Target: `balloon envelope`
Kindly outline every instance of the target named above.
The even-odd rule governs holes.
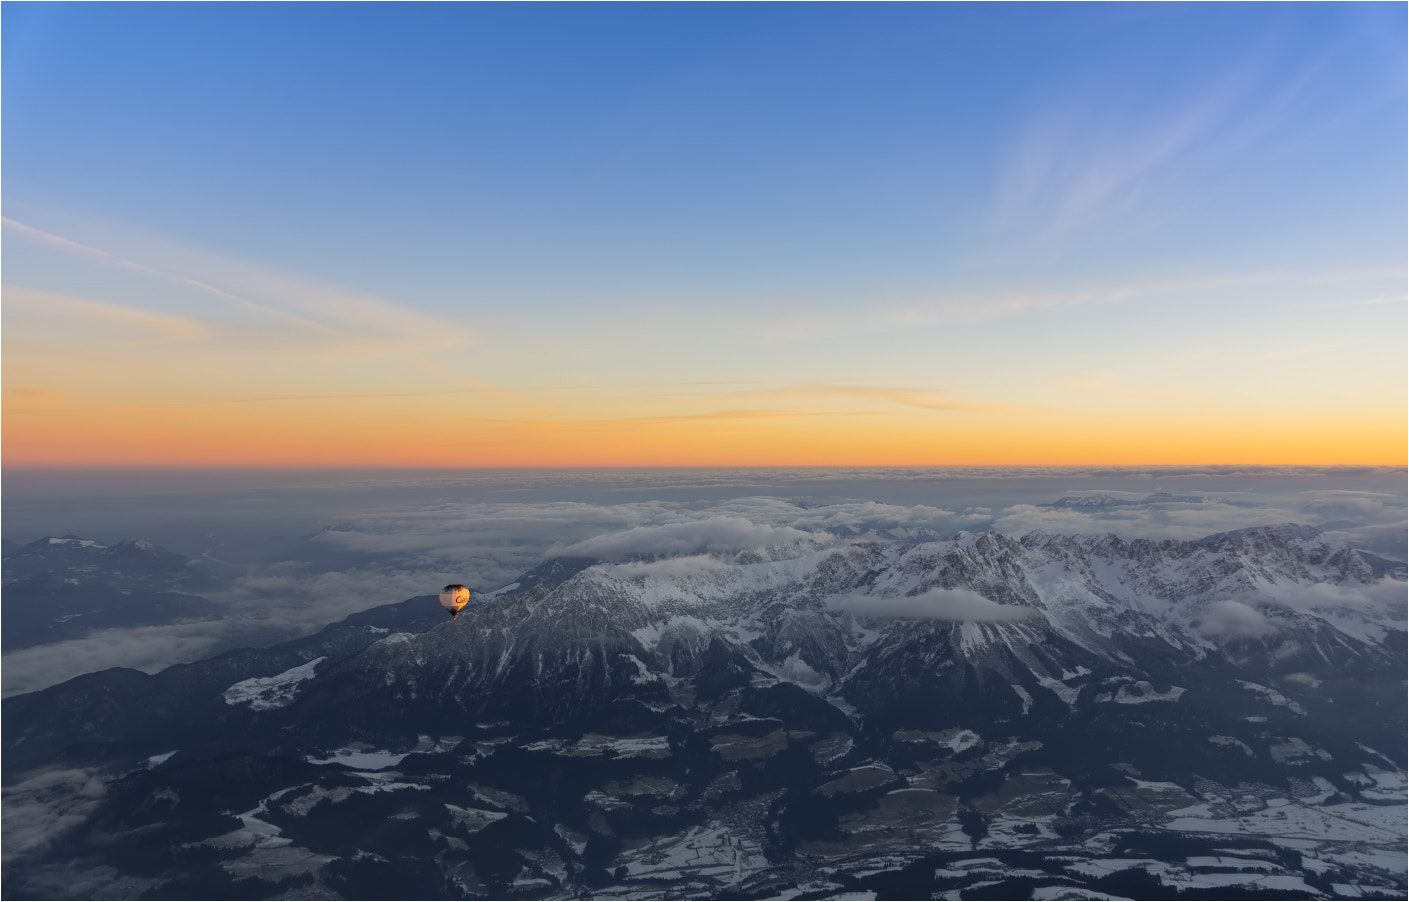
[[[462,584],[452,584],[444,587],[439,596],[440,603],[453,617],[468,604],[470,597],[470,590]]]

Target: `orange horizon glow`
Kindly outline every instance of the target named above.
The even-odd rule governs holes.
[[[345,67],[343,42],[278,56],[279,77],[246,78],[243,62],[267,35],[323,34],[327,23],[274,6],[69,4],[53,23],[33,4],[7,5],[34,51],[13,57],[3,290],[3,463],[14,468],[488,468],[1405,466],[1409,461],[1409,256],[1405,256],[1403,47],[1382,37],[1402,30],[1405,9],[1375,4],[1159,8],[1160,28],[1119,8],[1042,7],[1036,19],[933,3],[837,8],[673,7],[575,21],[573,52],[543,54],[543,24],[532,8],[453,4],[369,5],[342,24],[400,61],[374,71]],[[383,40],[418,21],[421,35],[482,34],[495,52],[449,55],[427,68],[421,43]],[[178,79],[190,39],[221,64]],[[973,77],[1001,58],[1003,77]],[[425,100],[386,106],[384,95]]]
[[[250,310],[242,320],[209,306],[188,317],[11,286],[5,287],[3,463],[16,467],[342,468],[969,467],[1160,466],[1404,466],[1407,442],[1402,306],[1378,302],[1355,308],[1369,332],[1358,344],[1289,345],[1257,331],[1217,349],[1199,343],[1125,351],[1106,361],[1043,339],[1042,331],[1074,313],[1054,311],[1016,331],[992,322],[989,342],[951,340],[902,353],[909,335],[893,326],[863,342],[738,327],[710,333],[695,322],[655,323],[649,333],[608,324],[548,342],[521,335],[512,325],[478,333],[456,320],[436,321],[358,297],[322,298],[316,286],[292,286],[257,272],[309,315]]]
[[[92,411],[70,416],[23,408],[6,411],[4,465],[15,467],[345,468],[517,468],[1075,466],[1257,465],[1262,466],[1404,466],[1407,431],[1397,424],[1344,422],[1317,429],[1303,424],[1220,417],[1196,429],[1181,423],[1104,428],[1092,418],[1056,423],[1057,417],[956,414],[931,422],[887,414],[725,419],[528,420],[455,423],[453,418],[429,419],[413,415],[356,418],[288,412],[275,416],[255,413]]]

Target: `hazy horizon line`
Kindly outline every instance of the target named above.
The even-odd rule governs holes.
[[[500,472],[682,470],[962,470],[966,471],[1023,470],[1067,471],[1114,470],[1276,470],[1409,472],[1409,464],[1355,463],[1324,464],[1318,463],[1225,463],[1209,462],[1177,464],[1135,462],[1123,464],[1088,463],[1076,464],[1048,464],[1030,463],[1008,464],[897,464],[871,463],[841,464],[687,464],[503,466],[464,465],[460,466],[375,465],[213,465],[189,464],[0,464],[0,473],[12,471],[165,471],[260,472],[272,471],[339,472],[391,471],[406,472]]]

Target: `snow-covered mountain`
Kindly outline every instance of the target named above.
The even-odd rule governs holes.
[[[206,560],[195,561],[145,540],[127,540],[111,545],[73,535],[45,537],[7,551],[3,560],[3,647],[6,651],[87,636],[95,630],[219,619],[223,613],[207,599],[192,593],[220,588],[233,576],[233,569]]]
[[[3,579],[6,584],[47,573],[62,573],[73,579],[94,579],[122,588],[152,588],[157,585],[169,589],[201,590],[218,584],[223,574],[218,566],[208,561],[195,561],[143,539],[128,539],[112,545],[74,535],[44,537],[5,553]]]
[[[362,698],[381,685],[393,706],[450,704],[479,716],[508,712],[554,719],[618,695],[676,701],[702,676],[711,678],[725,660],[748,679],[786,682],[843,711],[864,701],[872,718],[897,685],[908,687],[900,718],[941,717],[914,711],[915,691],[947,698],[975,679],[985,686],[981,708],[1012,714],[1028,711],[1039,697],[1060,713],[1071,708],[1084,689],[1116,680],[1178,682],[1191,665],[1277,682],[1291,675],[1303,683],[1357,668],[1376,669],[1402,661],[1403,587],[1376,580],[1371,568],[1353,549],[1325,541],[1305,527],[1268,527],[1191,542],[1078,538],[1033,534],[1017,539],[989,533],[918,545],[863,542],[768,560],[750,551],[729,562],[706,556],[590,566],[558,585],[508,595],[481,609],[469,623],[378,643],[353,660],[330,665],[308,690]]]
[[[6,871],[6,892],[33,897],[63,896],[58,886],[127,887],[129,895],[378,896],[450,897],[631,896],[811,897],[866,890],[911,898],[990,887],[1005,899],[1069,891],[1167,894],[1175,888],[1320,896],[1404,892],[1405,587],[1367,557],[1304,526],[1249,528],[1188,543],[1095,536],[968,534],[935,541],[853,540],[826,547],[807,540],[737,553],[615,561],[553,558],[451,623],[425,598],[363,613],[305,639],[261,651],[248,649],[154,675],[111,670],[4,702],[8,808],[25,813],[63,800],[84,812],[77,825],[20,852]]]
[[[1124,499],[1105,494],[1092,494],[1063,497],[1054,502],[1043,506],[1051,509],[1085,511],[1104,511],[1114,508],[1172,504],[1200,504],[1210,500],[1201,496],[1179,496],[1164,492],[1157,492],[1140,499]]]

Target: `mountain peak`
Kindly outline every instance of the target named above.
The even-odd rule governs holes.
[[[1097,893],[1142,898],[1192,886],[1238,899],[1249,877],[1316,898],[1347,884],[1402,896],[1404,876],[1381,863],[1403,861],[1403,602],[1366,578],[1354,556],[1296,526],[1275,526],[1189,541],[982,533],[923,543],[860,540],[745,562],[728,553],[607,562],[552,558],[449,622],[431,596],[355,616],[304,639],[266,650],[243,650],[149,676],[108,671],[5,701],[4,763],[16,788],[86,824],[6,864],[6,889],[15,897],[45,896],[49,875],[76,866],[93,886],[116,890],[139,876],[167,895],[503,897],[784,897],[862,892],[919,898],[1001,889],[1009,899]],[[126,775],[98,791],[77,783],[68,797],[45,779],[95,766]],[[125,837],[137,835],[149,852],[135,864]],[[23,768],[45,766],[32,786]]]

